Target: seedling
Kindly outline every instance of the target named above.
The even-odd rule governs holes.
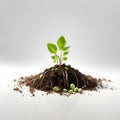
[[[55,92],[59,93],[60,92],[60,88],[59,87],[55,87]]]
[[[42,72],[36,75],[28,77],[22,77],[20,81],[19,80],[20,89],[21,89],[23,85],[29,86],[31,92],[33,96],[36,89],[39,90],[40,90],[50,93],[48,92],[53,91],[57,93],[62,94],[64,93],[69,96],[70,94],[79,93],[81,94],[82,93],[84,89],[91,90],[95,90],[97,86],[98,88],[99,86],[103,87],[102,81],[103,81],[102,79],[98,79],[94,78],[89,75],[82,74],[79,70],[76,69],[70,65],[63,64],[64,61],[68,59],[67,56],[69,52],[68,51],[70,47],[66,45],[66,41],[64,37],[62,36],[60,36],[57,41],[56,44],[50,43],[47,44],[47,47],[50,53],[52,54],[51,57],[53,61],[54,62],[58,64],[46,69]],[[16,90],[19,91],[18,87]]]
[[[70,70],[69,69],[67,66],[63,68],[66,70]]]
[[[78,87],[75,87],[75,84],[71,83],[73,84],[70,84],[70,88],[72,89],[69,90],[69,94],[70,93],[78,92]]]
[[[73,91],[75,89],[75,85],[72,83],[71,85],[70,83],[70,87]]]
[[[63,92],[67,92],[68,90],[67,89],[63,89]]]
[[[57,39],[57,44],[49,43],[48,42],[47,47],[49,51],[49,52],[53,54],[51,57],[53,61],[54,62],[58,64],[58,65],[62,65],[62,62],[68,59],[67,56],[69,52],[68,51],[70,47],[71,46],[66,46],[66,41],[64,37],[65,36],[60,36],[58,40]]]
[[[57,71],[59,69],[57,68],[52,68],[51,71]]]

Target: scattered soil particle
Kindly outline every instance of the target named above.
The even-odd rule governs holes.
[[[22,93],[23,93],[22,90],[21,90],[17,87],[12,90]]]
[[[16,82],[16,79],[12,80],[15,82]]]
[[[113,88],[110,89],[113,90]]]
[[[56,65],[47,69],[46,69],[42,72],[38,74],[29,76],[27,77],[21,77],[19,81],[14,80],[14,81],[19,83],[20,88],[22,88],[24,85],[29,87],[30,94],[31,93],[34,97],[35,90],[39,90],[47,92],[47,94],[53,93],[54,91],[54,87],[58,86],[60,89],[60,90],[59,94],[62,95],[64,94],[63,89],[71,90],[70,89],[70,84],[74,83],[73,84],[77,87],[79,88],[79,89],[78,93],[82,94],[83,92],[83,90],[91,90],[89,91],[96,90],[96,91],[100,88],[106,87],[103,85],[103,81],[107,79],[101,79],[93,78],[92,76],[83,74],[78,70],[74,68],[69,65],[61,64],[63,65]],[[23,92],[18,88],[17,87],[13,89],[16,91],[19,91],[21,93]],[[111,82],[110,79],[109,82]]]

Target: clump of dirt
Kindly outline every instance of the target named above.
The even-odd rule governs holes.
[[[44,91],[48,93],[53,92],[55,87],[59,87],[60,90],[59,93],[62,94],[64,93],[64,89],[70,90],[70,84],[74,84],[78,89],[79,87],[79,93],[82,93],[83,90],[96,90],[100,87],[104,87],[103,82],[102,84],[102,79],[93,78],[92,76],[83,74],[76,69],[75,69],[69,65],[61,64],[63,65],[56,65],[47,69],[40,73],[36,75],[34,75],[27,77],[21,77],[19,81],[17,81],[19,85],[21,88],[21,90],[23,85],[24,85],[29,87],[32,94],[34,97],[35,90],[39,90]],[[18,91],[22,93],[22,92],[17,86],[15,90],[15,87],[14,90]]]

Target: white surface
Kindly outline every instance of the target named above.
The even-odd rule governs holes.
[[[31,120],[35,119],[36,120],[44,119],[45,120],[49,119],[52,120],[67,120],[65,119],[74,120],[72,119],[81,120],[79,119],[85,120],[89,120],[93,119],[98,120],[119,120],[120,118],[120,103],[119,105],[120,97],[120,89],[119,72],[111,71],[104,71],[104,69],[101,73],[99,70],[92,69],[93,73],[86,69],[86,72],[84,70],[84,73],[91,73],[93,75],[97,77],[103,75],[105,75],[101,77],[111,78],[112,82],[111,86],[115,89],[113,90],[108,89],[106,90],[99,90],[102,92],[84,92],[84,94],[80,95],[73,95],[67,98],[67,97],[56,95],[46,95],[42,96],[39,92],[37,92],[35,97],[31,97],[30,93],[26,90],[24,90],[25,97],[24,95],[24,97],[19,93],[13,91],[13,79],[16,78],[41,72],[44,68],[39,69],[39,67],[27,66],[21,67],[17,65],[10,65],[0,64],[0,77],[1,81],[0,96],[0,120],[23,120],[27,119]],[[109,72],[109,74],[106,73]]]

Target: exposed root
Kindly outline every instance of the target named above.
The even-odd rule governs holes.
[[[62,75],[63,74],[64,86],[66,86],[66,81],[64,72],[61,68]]]
[[[43,74],[43,76],[40,81],[40,88],[42,85],[43,80],[44,81],[45,74],[49,71],[45,71]]]
[[[67,70],[65,70],[65,76],[66,80],[67,88],[69,88],[69,82],[68,77]]]

